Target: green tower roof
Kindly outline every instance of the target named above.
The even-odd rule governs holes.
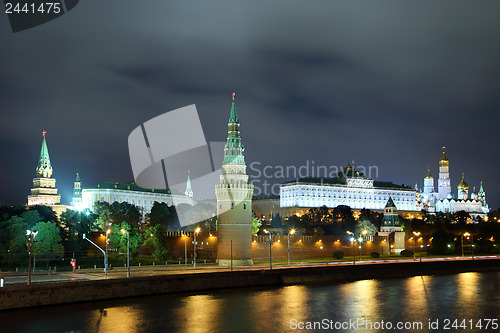
[[[232,94],[233,99],[230,116],[229,121],[229,123],[239,123],[236,111],[235,102],[235,92],[233,92],[233,96]]]
[[[389,197],[389,199],[385,207],[388,208],[390,207],[397,208],[392,198],[393,197]]]
[[[188,192],[192,191],[190,177],[190,172],[188,169],[188,175],[186,185],[186,192]]]
[[[50,178],[52,174],[52,168],[50,160],[50,158],[46,141],[46,131],[44,131],[46,130],[42,131],[42,145],[39,159],[38,164],[36,169],[37,177],[46,177]]]

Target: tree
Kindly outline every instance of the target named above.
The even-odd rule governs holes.
[[[62,214],[62,219],[67,228],[68,239],[65,243],[63,239],[63,244],[66,250],[78,252],[87,247],[87,242],[82,238],[83,234],[89,234],[93,231],[99,231],[99,226],[97,220],[97,215],[93,214],[90,210],[86,210],[82,211],[69,211]]]
[[[61,258],[64,256],[64,248],[61,242],[60,230],[56,224],[52,222],[39,222],[33,227],[33,231],[39,232],[36,236],[36,242],[33,243],[33,250],[34,254],[38,257],[43,256],[50,259]]]
[[[156,261],[160,261],[165,260],[168,252],[168,245],[166,241],[166,233],[165,228],[162,224],[158,224],[149,227],[146,231],[143,245],[151,250],[152,250],[152,256]]]
[[[132,256],[136,256],[140,245],[142,244],[142,236],[139,232],[138,229],[134,229],[131,225],[124,221],[120,224],[113,224],[110,232],[108,236],[109,240],[109,244],[111,248],[117,249],[119,253],[127,253],[127,237],[130,237],[130,253]],[[126,234],[121,231],[122,229],[126,231]]]
[[[257,217],[253,211],[252,212],[252,235],[257,235],[258,231],[259,233],[260,228],[262,225],[262,221],[258,218]]]
[[[366,229],[366,235],[371,236],[376,235],[376,234],[378,231],[377,227],[374,225],[368,220],[360,220],[357,224],[355,229],[355,233],[358,234],[362,234]]]
[[[42,220],[41,216],[35,209],[30,211],[26,211],[19,216],[14,216],[9,219],[6,223],[6,227],[8,231],[9,243],[9,258],[11,262],[19,262],[27,257],[27,251],[26,244],[27,240],[26,235],[26,230],[32,230],[36,224]]]

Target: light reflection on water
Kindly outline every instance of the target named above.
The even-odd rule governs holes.
[[[438,276],[420,276],[402,279],[368,280],[333,285],[309,286],[289,286],[278,288],[254,288],[217,291],[198,295],[184,294],[166,295],[111,301],[13,311],[0,313],[1,332],[123,332],[127,333],[144,332],[282,332],[290,332],[290,320],[294,319],[298,322],[329,320],[342,321],[365,319],[372,322],[422,321],[425,329],[429,319],[471,319],[500,318],[500,272],[488,272]],[[364,331],[382,331],[373,329]]]

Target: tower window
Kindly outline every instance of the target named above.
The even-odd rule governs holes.
[[[234,207],[234,203],[231,203],[231,209],[235,208]]]

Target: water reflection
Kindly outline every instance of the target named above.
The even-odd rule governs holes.
[[[93,311],[89,317],[88,325],[85,331],[92,332],[109,332],[114,331],[126,333],[132,333],[141,332],[138,328],[142,318],[142,312],[140,308],[132,306],[120,306],[122,307],[101,308],[96,311]]]
[[[429,320],[459,319],[476,320],[487,318],[499,318],[500,308],[500,272],[468,273],[451,275],[415,277],[400,279],[368,280],[333,285],[311,286],[289,286],[278,288],[251,288],[209,292],[199,295],[177,294],[60,306],[18,311],[0,312],[0,332],[125,332],[250,332],[292,332],[290,320],[294,319],[298,322],[319,322],[325,320],[336,322],[364,319],[374,324],[378,322],[419,321],[427,324]],[[377,331],[368,329],[358,331]]]

